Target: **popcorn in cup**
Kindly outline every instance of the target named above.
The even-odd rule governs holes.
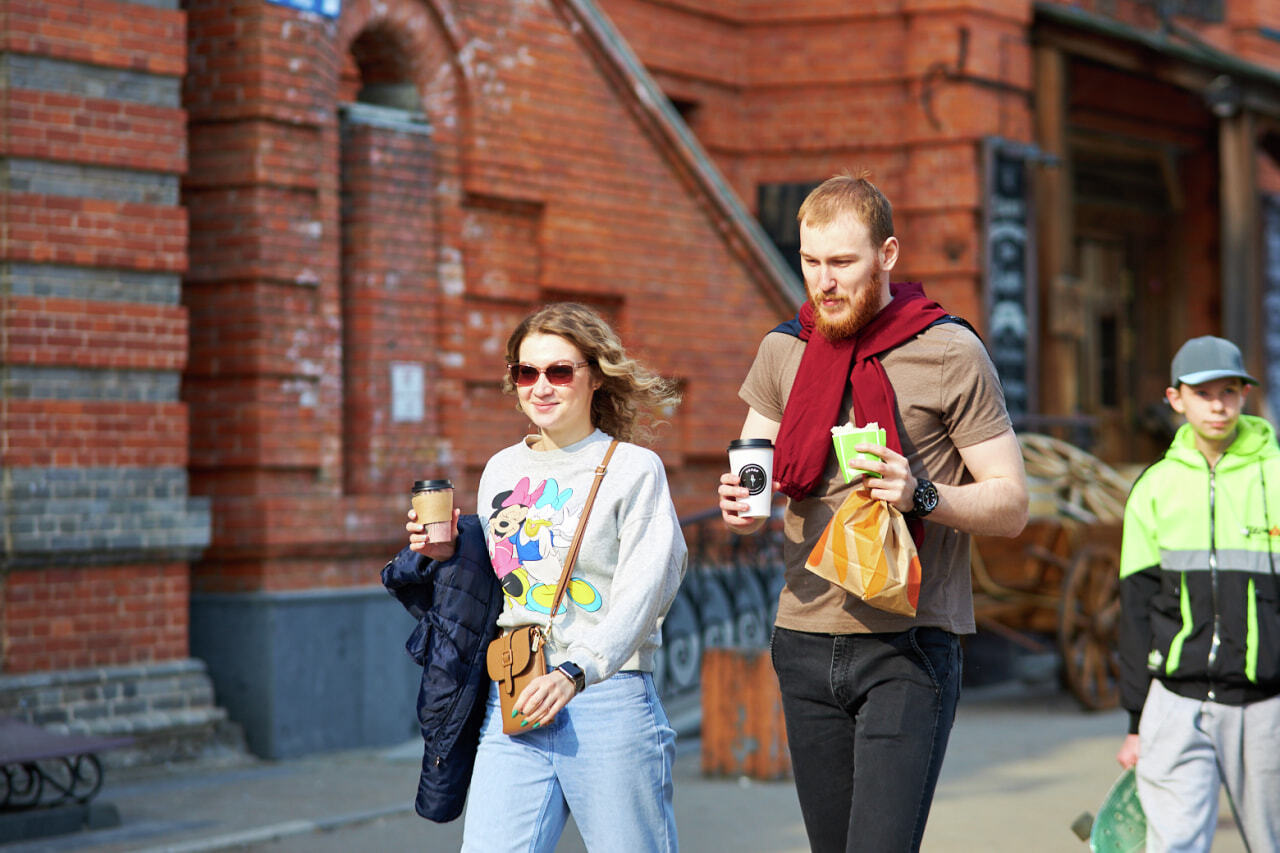
[[[884,446],[886,441],[886,431],[878,426],[878,422],[871,422],[861,427],[855,427],[849,423],[831,428],[832,436],[840,470],[847,484],[862,475],[880,477],[880,474],[857,467],[856,462],[877,459],[872,453],[854,451],[854,447],[859,444],[866,444]]]

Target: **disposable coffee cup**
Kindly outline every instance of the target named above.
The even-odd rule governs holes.
[[[448,542],[453,538],[453,485],[449,479],[416,480],[413,487],[411,502],[419,523],[424,524],[428,541],[433,543]]]
[[[871,453],[854,451],[854,447],[859,444],[877,445],[883,447],[886,442],[886,432],[874,421],[862,427],[854,427],[848,424],[831,428],[831,432],[839,466],[845,482],[848,483],[860,476],[880,477],[880,474],[859,467],[858,463],[878,459]]]
[[[731,470],[738,475],[741,485],[750,491],[746,501],[749,507],[747,511],[739,513],[739,517],[768,517],[771,513],[772,489],[772,471],[774,448],[770,439],[737,439],[729,442],[728,449]]]

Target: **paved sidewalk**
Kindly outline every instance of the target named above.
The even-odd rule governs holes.
[[[349,851],[457,851],[463,821],[440,826],[419,818],[411,811],[421,751],[417,742],[393,749],[358,750],[280,762],[243,762],[220,766],[192,765],[110,773],[100,799],[117,805],[124,823],[120,828],[0,847],[2,853],[164,851],[179,853],[236,849],[277,853],[345,853]],[[1081,812],[1095,810],[1119,770],[1113,759],[1125,724],[1120,712],[1092,714],[1081,711],[1070,696],[1049,688],[1014,683],[965,691],[923,847],[931,853],[1088,851],[1069,826]],[[793,785],[789,782],[770,783],[701,777],[697,738],[682,738],[676,768],[676,807],[681,846],[686,853],[806,853],[807,847]],[[1214,853],[1236,853],[1245,849],[1226,809]],[[562,853],[585,850],[572,826],[558,849]]]

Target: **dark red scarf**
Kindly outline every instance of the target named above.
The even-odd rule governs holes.
[[[900,454],[903,450],[896,426],[896,396],[877,355],[908,341],[948,313],[935,302],[926,297],[920,282],[891,283],[892,301],[852,337],[835,343],[815,331],[813,303],[806,301],[799,311],[800,338],[807,343],[784,411],[775,450],[774,475],[784,493],[799,501],[809,496],[821,483],[829,454],[834,452],[830,428],[843,420],[841,406],[846,376],[852,388],[854,413],[860,424],[876,421],[886,432],[886,445]]]

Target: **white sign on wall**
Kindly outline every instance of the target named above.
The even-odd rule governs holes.
[[[423,365],[419,363],[393,362],[391,366],[391,413],[393,422],[415,423],[424,421],[425,416],[424,400],[425,392],[425,373]]]

